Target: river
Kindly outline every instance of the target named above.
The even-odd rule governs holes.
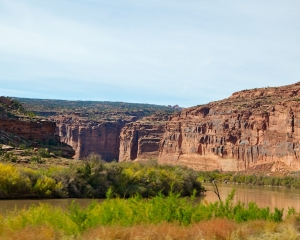
[[[226,184],[218,184],[220,195],[222,200],[225,200],[228,194],[234,189],[236,189],[236,193],[234,199],[235,202],[240,201],[244,203],[255,202],[260,207],[270,207],[270,209],[274,209],[276,207],[280,209],[285,208],[283,209],[288,210],[288,207],[295,207],[296,212],[300,212],[300,190],[291,189],[280,187],[258,186],[248,185]],[[213,191],[213,185],[208,183],[202,185],[208,190],[204,199],[208,202],[213,202],[218,200],[217,195]]]
[[[231,189],[236,189],[235,199],[234,197],[235,202],[240,201],[246,203],[251,202],[255,202],[261,207],[269,207],[272,209],[276,207],[280,209],[283,208],[288,210],[288,207],[294,207],[297,212],[300,212],[300,190],[296,190],[284,188],[275,187],[259,186],[245,185],[223,184],[218,184],[220,195],[222,200],[225,200],[227,195],[233,190]],[[38,205],[40,203],[46,203],[55,206],[65,208],[74,200],[82,206],[86,206],[94,200],[91,199],[47,199],[43,200],[0,200],[0,213],[4,214],[8,211],[16,209],[28,208],[32,204]],[[213,190],[212,184],[207,183],[203,185],[207,190],[205,197],[201,198],[201,201],[213,202],[218,200],[217,195],[213,192],[209,190]],[[96,201],[103,201],[103,199],[100,199]]]

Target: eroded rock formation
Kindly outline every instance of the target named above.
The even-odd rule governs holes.
[[[62,116],[54,117],[57,127],[57,133],[60,137],[62,141],[73,147],[75,151],[74,159],[82,159],[93,153],[101,155],[102,159],[106,161],[118,160],[121,161],[140,159],[158,158],[158,150],[160,141],[165,128],[165,123],[169,115],[166,114],[162,115],[155,115],[144,118],[136,123],[137,117],[133,117],[129,119],[110,122],[99,122],[87,120],[84,120],[76,116]]]
[[[140,121],[135,122],[126,124],[122,130],[120,134],[120,150],[119,161],[147,160],[150,159],[157,159],[158,157],[159,144],[162,138],[163,134],[165,130],[165,125],[168,115],[160,116],[153,116],[144,118]]]
[[[248,90],[237,92],[227,99],[207,104],[186,109],[179,113],[174,115],[166,125],[166,131],[161,142],[159,159],[159,163],[183,164],[198,170],[210,170],[214,169],[236,171],[252,168],[263,168],[263,166],[271,167],[271,171],[277,171],[281,169],[296,170],[300,170],[300,82],[295,84],[281,87],[277,87]]]
[[[51,150],[60,151],[63,157],[72,158],[75,152],[71,147],[66,144],[61,142],[60,137],[56,134],[56,126],[55,122],[40,120],[16,119],[4,118],[6,119],[0,119],[0,138],[2,143],[7,143],[14,142],[17,144],[24,142],[31,143],[35,146],[45,145],[50,146]]]
[[[52,141],[54,141],[58,142],[59,140],[59,136],[54,134],[56,130],[56,126],[55,122],[45,121],[44,120],[38,121],[27,120],[15,119],[3,118],[5,119],[0,119],[0,129],[3,131],[11,133],[32,141],[39,141],[44,143],[47,144]]]
[[[121,121],[109,122],[95,122],[81,119],[75,116],[60,116],[55,119],[57,126],[57,133],[61,138],[61,140],[71,146],[75,151],[74,159],[81,159],[86,157],[90,154],[93,153],[101,155],[103,160],[109,161],[118,160],[119,154],[120,137],[120,132],[125,123]]]
[[[33,118],[25,114],[27,113],[21,104],[17,101],[1,96],[0,99],[0,143],[18,145],[22,144],[36,146],[34,147],[42,146],[46,146],[50,148],[54,151],[60,151],[62,156],[70,158],[74,155],[74,151],[71,147],[66,144],[61,142],[59,135],[56,134],[56,123],[52,121],[48,121],[44,119],[38,118]]]

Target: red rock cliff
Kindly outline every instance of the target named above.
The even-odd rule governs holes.
[[[57,126],[57,133],[61,138],[61,140],[71,146],[75,151],[74,159],[81,159],[88,156],[91,153],[95,153],[101,155],[103,159],[107,161],[118,160],[119,155],[119,151],[120,139],[119,137],[121,129],[125,124],[121,122],[96,122],[85,120],[72,116],[68,116],[66,117],[59,117],[55,118]]]
[[[147,160],[150,159],[157,159],[158,157],[159,144],[162,138],[163,134],[165,130],[165,124],[167,116],[155,117],[146,117],[140,121],[126,124],[122,130],[120,134],[120,150],[119,161]]]
[[[59,135],[56,134],[56,123],[52,121],[48,121],[44,119],[38,118],[31,118],[26,115],[26,111],[20,103],[14,100],[1,96],[0,99],[0,139],[1,143],[13,143],[19,145],[20,143],[31,144],[34,146],[43,146],[47,145],[51,150],[61,151],[62,156],[70,158],[75,154],[74,150],[69,146],[61,142]]]
[[[207,104],[186,109],[180,113],[173,116],[166,125],[166,131],[161,142],[160,148],[159,159],[159,163],[183,164],[198,170],[210,170],[214,169],[236,171],[252,168],[257,168],[269,165],[271,171],[281,170],[280,168],[291,170],[300,170],[300,82],[295,84],[276,88],[275,87],[249,90],[237,92],[227,99]]]
[[[14,119],[2,118],[4,119],[0,119],[0,129],[6,132],[12,133],[19,136],[29,140],[36,141],[40,141],[44,143],[47,143],[52,140],[57,141],[59,141],[59,136],[55,134],[56,126],[55,122],[45,121],[34,121],[26,120]]]

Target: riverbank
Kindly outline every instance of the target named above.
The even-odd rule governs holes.
[[[270,175],[270,172],[226,172],[212,171],[210,172],[199,172],[199,180],[202,182],[208,182],[215,181],[219,183],[244,184],[249,185],[263,186],[282,187],[296,189],[300,189],[300,172],[293,172],[285,173],[285,175]]]
[[[131,197],[127,199],[107,199],[101,203],[94,202],[86,207],[81,207],[73,203],[65,210],[58,207],[52,207],[46,204],[42,204],[18,211],[13,211],[9,215],[0,217],[0,239],[30,239],[31,235],[35,239],[152,239],[252,239],[249,237],[256,237],[256,239],[288,239],[297,239],[299,233],[297,227],[300,223],[298,215],[291,209],[283,222],[283,210],[258,207],[255,203],[245,204],[233,202],[234,193],[229,194],[226,200],[220,202],[195,204],[191,198],[182,198],[179,194],[171,193],[166,197],[161,195],[148,199],[144,199],[139,196]]]

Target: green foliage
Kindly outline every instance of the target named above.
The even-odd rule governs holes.
[[[31,156],[32,154],[33,149],[28,148],[24,150],[23,154],[26,156]]]
[[[26,115],[30,118],[32,118],[38,116],[34,113],[30,111],[26,111],[28,112],[25,112],[25,116]]]
[[[23,193],[26,193],[30,191],[31,183],[30,179],[27,177],[22,176],[22,175],[18,170],[18,169],[10,165],[2,164],[0,164],[0,198],[13,198]]]
[[[149,199],[144,199],[138,194],[127,199],[122,199],[118,198],[112,199],[107,199],[100,203],[94,202],[86,207],[80,207],[74,200],[69,207],[65,210],[44,204],[36,206],[32,206],[27,210],[12,213],[5,217],[5,221],[2,221],[1,227],[11,229],[24,228],[28,226],[34,226],[45,225],[50,226],[59,231],[63,231],[67,235],[71,235],[76,236],[87,230],[101,226],[129,226],[151,224],[158,224],[166,222],[178,224],[184,226],[215,218],[225,218],[238,223],[253,220],[263,220],[267,222],[278,222],[282,221],[282,210],[275,209],[274,212],[267,208],[259,208],[254,202],[246,205],[240,203],[234,204],[233,202],[234,190],[224,202],[218,202],[207,204],[199,203],[195,203],[192,198],[184,198],[180,197],[180,193],[171,192],[166,196],[159,194]]]
[[[43,158],[50,158],[50,151],[47,149],[43,148],[39,148],[38,151],[38,155]]]
[[[60,150],[55,150],[51,152],[57,156],[61,157],[62,155],[62,151]]]
[[[17,160],[17,156],[16,156],[11,152],[4,152],[1,158],[2,161],[9,162],[16,162]]]
[[[149,104],[129,103],[122,102],[96,101],[70,101],[62,100],[42,99],[16,98],[15,99],[26,105],[27,111],[26,113],[30,118],[35,116],[34,112],[41,115],[46,116],[56,115],[58,113],[62,113],[67,114],[76,112],[79,116],[84,117],[90,120],[95,121],[103,120],[104,121],[116,121],[120,120],[124,117],[129,116],[136,116],[140,117],[149,116],[155,113],[159,115],[164,116],[170,115],[179,110],[174,108],[160,105]]]
[[[44,177],[39,178],[33,188],[35,192],[44,197],[49,197],[57,195],[57,194],[54,193],[59,193],[63,188],[62,183],[60,182],[56,183],[56,181],[52,178],[46,176],[42,176]]]
[[[215,171],[213,172],[200,172],[198,177],[199,181],[207,181],[209,182],[213,180],[216,180],[220,182],[229,182],[243,184],[247,184],[263,186],[263,185],[268,186],[280,186],[290,188],[300,189],[300,180],[299,176],[296,175],[297,173],[294,174],[294,176],[286,176],[282,177],[274,176],[256,175],[252,174],[253,175],[248,175],[229,173],[222,173]]]
[[[24,107],[23,106],[19,101],[15,100],[14,99],[11,105],[11,108],[20,112],[20,113],[24,113],[25,111]]]
[[[158,192],[163,195],[167,195],[172,191],[179,192],[181,196],[191,196],[196,192],[199,196],[204,190],[198,179],[198,174],[193,170],[181,167],[161,166],[153,162],[143,164],[141,163],[104,163],[99,156],[91,156],[90,158],[77,164],[71,164],[69,168],[61,167],[52,167],[48,169],[35,170],[22,167],[12,167],[24,177],[30,179],[30,189],[27,189],[27,194],[35,194],[41,197],[84,197],[89,198],[122,197],[127,198],[138,194],[143,197],[147,197],[156,196]],[[31,156],[30,161],[40,163],[45,160],[37,153]],[[0,168],[5,165],[0,164]]]
[[[31,162],[42,163],[44,163],[44,160],[42,158],[39,154],[35,154],[31,156],[30,159]]]
[[[25,144],[21,144],[18,146],[21,150],[25,150],[28,149],[27,145]]]

